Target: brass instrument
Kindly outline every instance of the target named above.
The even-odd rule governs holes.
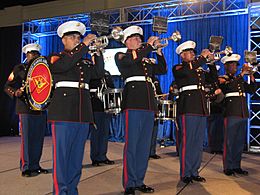
[[[97,38],[93,40],[89,47],[90,52],[92,53],[98,50],[102,50],[101,51],[106,47],[107,47],[109,43],[109,39],[113,39],[112,38],[118,41],[122,40],[124,36],[124,34],[122,28],[118,27],[114,27],[112,30],[110,35],[97,37]]]
[[[232,47],[228,46],[227,47],[226,45],[225,50],[219,51],[217,52],[213,51],[212,53],[214,56],[214,60],[212,61],[217,61],[221,59],[221,55],[224,54],[226,55],[224,56],[231,56],[233,53]],[[211,60],[207,58],[207,62],[211,62]]]
[[[224,54],[227,56],[231,56],[233,53],[232,47],[228,46],[227,46],[224,48],[226,49],[218,52],[214,52],[214,60],[216,60],[216,61],[221,59],[221,55]]]
[[[180,32],[178,31],[174,31],[176,32],[173,32],[171,36],[167,38],[163,38],[156,40],[160,42],[161,43],[157,45],[159,46],[155,46],[154,44],[153,48],[156,50],[159,48],[163,48],[167,46],[168,46],[168,41],[170,40],[174,40],[172,41],[176,42],[180,41],[182,37],[181,36]],[[143,42],[142,44],[147,44],[147,42]]]
[[[245,50],[244,53],[245,58],[245,62],[249,63],[248,66],[249,66],[248,69],[245,74],[248,75],[253,74],[258,71],[259,71],[258,68],[259,66],[260,68],[260,64],[257,61],[257,52],[255,51],[249,51]],[[244,68],[244,65],[243,66]]]

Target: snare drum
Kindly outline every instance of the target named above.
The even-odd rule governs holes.
[[[107,89],[103,92],[103,96],[104,108],[105,112],[108,113],[116,114],[120,113],[121,109],[122,96],[123,90],[122,88],[116,88],[114,89]]]
[[[175,120],[176,118],[176,103],[175,101],[167,100],[159,100],[158,105],[159,112],[155,118],[158,120],[164,120],[162,121],[169,120]]]

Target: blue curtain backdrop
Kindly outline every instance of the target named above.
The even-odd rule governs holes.
[[[162,37],[169,37],[173,32],[177,30],[181,32],[182,38],[181,43],[188,40],[194,40],[197,44],[196,49],[198,54],[200,54],[201,50],[208,47],[209,39],[211,35],[220,36],[224,37],[223,43],[221,49],[224,49],[227,44],[232,47],[234,53],[238,53],[242,56],[240,64],[243,64],[243,57],[244,50],[248,49],[248,15],[237,15],[235,16],[231,16],[210,18],[206,18],[183,21],[171,23],[168,24],[168,32],[159,36]],[[163,50],[168,66],[168,70],[167,74],[158,76],[162,90],[165,94],[168,92],[170,84],[174,79],[172,73],[172,67],[180,62],[179,56],[175,52],[175,50],[178,45],[176,42],[170,41],[168,46],[165,48]],[[49,37],[43,37],[39,39],[39,44],[41,44],[43,48],[42,53],[44,55],[48,55],[53,52],[57,52],[62,51],[63,47],[60,38],[57,36],[51,36]],[[112,133],[111,139],[115,141],[122,141],[124,134],[124,126],[121,124],[123,121],[121,116],[117,116],[113,118],[110,132]],[[143,25],[145,41],[150,36],[154,35],[158,36],[156,33],[152,32],[152,25]],[[167,124],[167,128],[163,127],[162,128],[166,137],[173,136],[172,129],[171,125]],[[123,47],[123,45],[112,40],[108,47]],[[117,82],[116,86],[120,86],[118,80],[119,78],[117,76],[116,82]],[[163,137],[162,133],[160,129],[159,132],[160,137]],[[221,75],[223,72],[223,65],[221,69]]]

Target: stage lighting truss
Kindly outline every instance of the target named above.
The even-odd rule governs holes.
[[[181,21],[186,20],[200,18],[205,18],[212,17],[233,15],[242,14],[247,14],[247,2],[244,0],[173,0],[171,1],[159,2],[155,3],[139,5],[134,6],[108,10],[97,11],[97,13],[101,13],[105,14],[109,16],[111,26],[123,26],[132,24],[143,25],[147,24],[151,24],[154,16],[158,16],[167,17],[169,22]],[[78,20],[82,22],[87,26],[87,30],[90,30],[90,13],[82,13],[73,15],[50,18],[35,20],[23,23],[23,34],[24,44],[32,42],[38,39],[39,37],[56,35],[57,28],[60,24],[69,20]]]
[[[258,88],[255,94],[251,95],[248,99],[248,104],[250,107],[250,119],[248,123],[248,129],[249,127],[248,136],[248,151],[255,152],[260,152],[260,87],[260,72],[258,71],[255,75],[256,80],[258,87]],[[249,41],[248,45],[249,51],[257,51],[257,56],[258,62],[260,59],[260,3],[252,3],[248,6],[249,26],[249,35],[248,39]]]
[[[145,4],[108,10],[97,11],[97,13],[102,13],[109,16],[111,26],[123,26],[135,24],[138,25],[142,25],[151,24],[154,16],[158,16],[167,17],[168,22],[173,22],[198,19],[202,18],[219,17],[242,14],[248,14],[250,19],[249,40],[249,45],[248,49],[254,51],[258,51],[257,59],[260,59],[260,4],[256,3],[248,4],[248,0],[173,0],[171,1],[167,1],[148,4]],[[87,27],[87,31],[90,31],[90,13],[82,13],[73,15],[50,18],[35,20],[23,23],[23,40],[22,44],[24,45],[28,43],[39,41],[40,37],[56,35],[56,31],[59,25],[70,20],[77,20],[83,22]],[[259,122],[260,114],[260,92],[258,88],[258,92],[248,98],[248,102],[250,106],[250,111],[251,117],[248,124],[249,131],[248,136],[248,150],[260,152],[260,126]],[[259,85],[260,82],[259,71],[256,79]]]

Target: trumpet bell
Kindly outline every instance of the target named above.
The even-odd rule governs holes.
[[[233,52],[232,47],[228,46],[227,45],[224,51],[225,55],[230,56],[234,53]]]
[[[119,41],[120,41],[124,38],[124,34],[123,29],[117,26],[118,27],[114,27],[111,32],[111,37],[116,40]]]
[[[173,31],[172,37],[171,35],[170,39],[176,42],[180,41],[182,37],[181,36],[181,35],[179,31],[175,31],[174,33]]]

